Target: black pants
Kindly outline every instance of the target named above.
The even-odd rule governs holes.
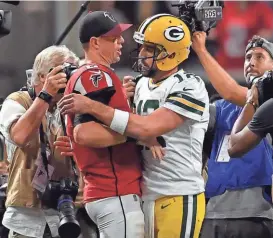
[[[273,221],[263,218],[246,218],[244,219],[206,219],[204,220],[201,233],[200,238],[273,238]]]

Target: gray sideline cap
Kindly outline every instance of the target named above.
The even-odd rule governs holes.
[[[247,46],[245,52],[246,54],[251,48],[258,47],[263,48],[265,50],[269,53],[272,59],[273,59],[273,43],[270,42],[263,38],[260,38],[259,40],[253,43],[249,42]]]

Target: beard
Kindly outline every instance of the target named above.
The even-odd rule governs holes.
[[[138,62],[138,67],[139,71],[143,76],[148,77],[152,77],[156,74],[157,70],[154,66],[154,62],[153,61],[153,65],[150,67],[146,65],[143,61],[143,59],[139,59]]]

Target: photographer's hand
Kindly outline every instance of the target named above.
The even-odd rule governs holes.
[[[57,95],[59,89],[65,88],[66,86],[67,79],[66,78],[66,74],[62,72],[63,66],[56,66],[51,72],[47,74],[44,83],[43,90],[50,94],[53,97]]]

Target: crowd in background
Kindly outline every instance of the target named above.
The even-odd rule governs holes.
[[[12,10],[13,14],[13,21],[12,32],[7,37],[0,39],[0,45],[1,51],[6,53],[0,55],[0,77],[1,81],[0,98],[6,97],[11,92],[23,86],[25,79],[25,70],[31,67],[32,60],[39,51],[48,46],[54,44],[65,28],[80,9],[82,1],[70,1],[66,2],[60,1],[36,1],[21,2],[18,6],[11,6],[0,2],[0,8]],[[211,31],[207,45],[209,50],[216,58],[221,65],[225,67],[240,84],[244,84],[244,80],[242,77],[242,66],[244,59],[244,47],[251,36],[255,34],[259,34],[269,40],[273,38],[272,30],[273,28],[273,6],[272,2],[253,1],[229,2],[225,1],[225,3],[223,19],[215,30]],[[123,57],[120,63],[116,65],[118,74],[122,76],[128,74],[131,70],[129,55],[130,51],[136,47],[131,37],[134,31],[141,21],[147,17],[159,13],[171,13],[178,16],[178,8],[170,6],[178,1],[91,1],[88,7],[88,11],[101,10],[106,10],[111,11],[118,20],[134,24],[134,26],[124,34],[126,43],[123,49]],[[78,21],[63,42],[81,57],[83,53],[78,41]],[[190,58],[185,63],[186,70],[193,71],[202,76],[207,83],[207,77],[203,72],[195,53],[191,52]],[[206,84],[210,95],[214,92],[210,84]]]

